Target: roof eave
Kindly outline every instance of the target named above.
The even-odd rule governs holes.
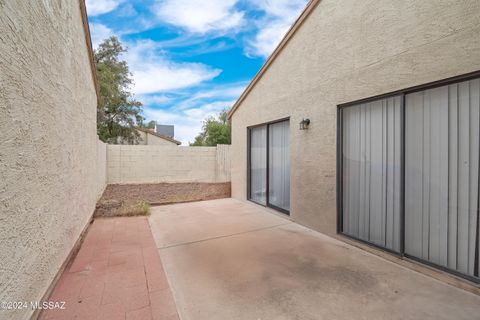
[[[181,145],[181,142],[177,140],[176,139],[161,135],[155,132],[153,132],[147,129],[140,127],[135,127],[136,130],[149,134],[150,134],[154,136],[165,140],[176,144],[179,145]]]
[[[96,69],[94,61],[93,49],[89,27],[87,11],[85,3],[85,0],[79,0],[80,7],[85,38],[88,52],[91,71],[97,98],[97,107],[100,103],[100,92],[99,85],[96,73]]]
[[[322,0],[311,0],[297,19],[293,24],[280,42],[279,44],[260,69],[255,76],[228,113],[226,117],[230,120],[235,112],[254,87],[271,65],[296,32],[301,26],[306,19],[318,4]]]

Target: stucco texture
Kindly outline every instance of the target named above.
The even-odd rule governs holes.
[[[107,180],[109,184],[127,184],[160,183],[203,182],[209,183],[218,182],[230,182],[230,145],[219,145],[216,147],[194,147],[164,146],[156,146],[150,145],[146,146],[136,145],[107,145]]]
[[[247,155],[247,127],[290,116],[291,126],[291,216],[293,220],[328,234],[336,233],[336,121],[337,105],[467,73],[480,69],[480,2],[475,0],[459,1],[424,1],[408,0],[404,1],[388,0],[382,1],[322,0],[306,20],[232,116],[232,196],[239,199],[246,199]],[[311,118],[309,130],[299,131],[298,124],[303,118]]]
[[[178,145],[174,142],[166,140],[149,133],[138,131],[140,135],[140,142],[139,144],[144,145],[148,145],[167,146],[176,146]]]
[[[175,142],[164,139],[153,134],[148,133],[137,129],[138,137],[137,145],[146,145],[167,146],[178,146]],[[131,145],[131,143],[127,141],[120,138],[118,140],[118,144],[127,145]]]
[[[39,301],[47,290],[93,213],[96,201],[105,187],[106,175],[106,146],[98,141],[96,130],[96,95],[88,54],[79,1],[0,1],[0,220],[0,301]],[[28,319],[34,310],[28,309],[12,311],[0,310],[0,319]]]

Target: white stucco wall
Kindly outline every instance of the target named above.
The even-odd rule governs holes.
[[[226,145],[222,145],[217,147],[195,147],[163,146],[115,145],[107,145],[107,182],[113,184],[125,184],[129,183],[138,184],[142,183],[183,182],[226,182],[230,181],[230,159],[229,154],[230,146]]]
[[[232,197],[246,200],[247,152],[247,127],[253,125],[287,117],[291,118],[291,217],[295,220],[318,230],[332,234],[336,232],[336,105],[475,71],[480,70],[480,2],[476,0],[456,1],[378,0],[322,0],[270,67],[232,117]],[[312,119],[309,130],[303,131],[298,130],[298,124],[304,117]]]
[[[73,247],[94,211],[96,201],[105,187],[106,145],[98,141],[96,130],[96,97],[80,10],[79,1],[10,1],[0,0],[0,301],[37,301],[41,299]],[[0,311],[0,319],[28,319],[33,311],[29,309],[13,311]]]

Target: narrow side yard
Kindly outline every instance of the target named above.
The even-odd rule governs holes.
[[[41,315],[41,319],[68,319],[109,320],[119,319],[126,320],[139,319],[169,320],[178,319],[177,312],[152,235],[147,219],[143,217],[96,219],[90,227],[79,252],[73,261],[64,272],[56,286],[49,301],[65,301],[65,310],[57,309],[46,311]]]

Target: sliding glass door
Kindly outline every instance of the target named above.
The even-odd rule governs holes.
[[[249,175],[248,198],[257,203],[271,207],[283,212],[288,213],[290,209],[290,152],[289,129],[289,121],[285,120],[254,127],[249,129]]]
[[[289,134],[289,121],[283,121],[269,125],[269,195],[268,199],[270,205],[286,211],[290,211],[290,157]]]
[[[339,112],[340,145],[339,162],[340,173],[339,180],[339,231],[346,235],[404,255],[409,258],[439,267],[480,283],[480,198],[480,79],[476,78],[417,88],[384,98],[374,99],[342,106]]]
[[[266,206],[267,174],[267,125],[250,129],[250,192],[249,196],[250,200]]]
[[[343,187],[343,232],[351,236],[397,252],[400,252],[400,194],[401,172],[400,168],[401,156],[400,150],[401,142],[401,97],[398,96],[348,107],[343,112]]]
[[[478,277],[479,271],[478,261],[479,177],[480,80],[477,79],[413,93],[406,95],[406,138],[405,181],[406,185],[405,196],[405,254],[469,275]]]

